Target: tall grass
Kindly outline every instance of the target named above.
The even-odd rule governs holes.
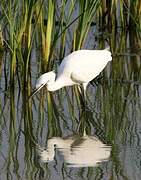
[[[9,143],[8,154],[5,154],[5,159],[2,171],[7,177],[16,176],[17,178],[25,173],[26,179],[32,179],[45,173],[48,178],[48,171],[42,166],[39,171],[40,165],[34,152],[31,141],[36,136],[38,142],[47,141],[48,136],[49,137],[73,133],[78,133],[83,134],[85,127],[88,134],[94,133],[104,141],[108,141],[116,144],[117,148],[119,144],[123,144],[134,145],[138,144],[135,137],[140,133],[136,125],[140,117],[140,111],[141,107],[139,98],[140,92],[141,69],[140,56],[128,56],[132,52],[140,53],[141,46],[140,33],[141,21],[140,17],[141,5],[139,0],[131,1],[124,0],[120,1],[113,0],[111,1],[97,0],[92,1],[68,0],[57,1],[31,0],[26,1],[12,0],[7,1],[1,0],[0,7],[0,48],[4,49],[5,58],[0,53],[0,70],[5,78],[0,84],[1,97],[0,104],[1,113],[0,120],[0,128],[3,135],[3,128],[7,134],[4,136],[0,135],[1,142]],[[79,97],[79,92],[76,87],[71,91],[65,90],[61,90],[55,93],[47,94],[43,91],[35,98],[27,104],[26,100],[35,84],[35,80],[40,73],[51,70],[54,64],[57,64],[56,59],[60,59],[59,64],[64,56],[72,51],[79,49],[84,48],[90,31],[94,41],[96,37],[96,41],[92,45],[86,46],[92,48],[96,42],[97,47],[102,48],[105,46],[105,39],[107,38],[113,52],[113,60],[110,67],[103,72],[104,77],[94,89],[94,92],[91,92],[93,88],[88,89],[89,93],[88,104],[90,108],[85,117],[81,111],[81,100]],[[122,169],[119,162],[120,156],[113,155],[110,164],[114,164],[114,175]],[[8,80],[13,87],[19,86],[18,91],[17,88],[7,88]],[[64,163],[61,168],[62,172],[66,173]],[[21,171],[23,165],[19,168],[22,161],[25,168]],[[25,134],[21,136],[20,130],[23,130]],[[10,98],[10,106],[7,104]],[[6,117],[9,111],[9,119]],[[8,134],[9,138],[2,138],[7,136]],[[21,108],[23,111],[21,116]],[[18,93],[21,95],[19,98]],[[20,158],[22,152],[22,158]],[[128,131],[129,126],[130,132]]]
[[[43,47],[42,45],[43,53],[43,64],[42,62],[43,71],[46,71],[47,69],[47,67],[50,55],[51,46],[54,30],[53,28],[56,28],[54,27],[55,15],[55,0],[50,0],[52,1],[48,1],[48,8],[46,9],[45,10],[44,14],[47,13],[47,26],[43,29],[45,30],[42,30],[42,43]],[[47,9],[47,12],[46,11]]]
[[[4,47],[8,48],[10,55],[10,59],[8,64],[10,71],[10,84],[14,87],[19,82],[19,86],[27,90],[28,96],[31,91],[31,77],[34,76],[32,65],[37,64],[36,69],[38,73],[48,71],[52,69],[56,63],[55,59],[60,58],[62,60],[64,56],[72,51],[83,48],[87,39],[88,32],[94,28],[92,23],[95,23],[97,30],[99,27],[103,34],[107,31],[112,32],[113,37],[114,38],[109,38],[109,44],[113,45],[112,47],[115,52],[113,41],[115,36],[113,34],[116,34],[118,27],[125,31],[133,25],[140,31],[140,18],[141,4],[139,0],[133,1],[124,1],[126,0],[119,1],[111,0],[113,1],[93,0],[74,0],[70,1],[66,0],[59,1],[51,0],[50,1],[38,0],[21,1],[17,0],[13,1],[9,0],[8,3],[2,0],[0,6],[0,11],[1,15],[0,22],[0,47],[4,48]],[[40,49],[39,55],[39,59],[32,59],[33,51],[37,51],[37,49]],[[77,90],[75,90],[76,96],[78,96]],[[105,46],[100,43],[102,48]],[[78,104],[81,104],[78,99]],[[69,46],[67,45],[69,40]]]
[[[8,65],[10,70],[10,85],[14,86],[18,84],[23,90],[22,92],[27,91],[28,96],[31,92],[31,77],[35,75],[33,65],[37,66],[36,67],[37,74],[40,73],[51,70],[56,63],[55,59],[60,59],[59,64],[64,56],[72,51],[83,48],[87,39],[88,33],[95,28],[102,33],[104,37],[105,32],[112,33],[108,38],[108,42],[115,53],[119,53],[120,49],[116,49],[115,42],[117,40],[115,35],[120,27],[126,35],[126,29],[130,29],[132,25],[140,31],[140,18],[141,4],[139,0],[133,1],[128,1],[124,0],[120,1],[86,0],[71,0],[73,1],[66,0],[58,1],[52,0],[48,1],[40,0],[32,0],[24,1],[15,0],[13,1],[9,0],[8,3],[2,0],[0,6],[0,11],[1,15],[0,22],[0,47],[8,49],[10,56]],[[52,104],[54,96],[48,96],[48,105],[49,111],[48,118],[51,119],[53,112]],[[74,87],[74,91],[77,98],[77,104],[81,106],[81,101],[78,90]],[[103,48],[105,43],[98,39],[99,47]],[[36,51],[39,55],[39,59],[32,58]],[[125,46],[126,42],[122,39],[121,49]],[[41,110],[44,103],[40,102]]]
[[[78,23],[77,28],[75,33],[74,31],[74,39],[75,45],[74,50],[77,50],[82,48],[88,33],[92,20],[96,20],[94,18],[97,10],[100,5],[101,0],[95,1],[97,0],[92,1],[86,0],[87,1],[83,0],[81,1],[82,0],[78,1],[79,3],[79,12],[80,18],[78,19]]]
[[[29,70],[31,66],[31,54],[33,49],[35,49],[35,42],[37,41],[42,50],[40,61],[41,67],[42,67],[41,71],[46,71],[52,69],[54,62],[53,60],[56,49],[61,48],[57,51],[59,52],[58,57],[63,58],[65,54],[66,49],[66,44],[69,38],[68,34],[71,29],[72,33],[71,35],[72,39],[72,47],[69,51],[83,48],[85,43],[86,38],[91,26],[92,22],[95,22],[99,25],[105,27],[105,25],[114,29],[117,27],[122,27],[126,28],[133,24],[140,29],[140,20],[141,4],[139,0],[133,1],[117,1],[113,0],[110,2],[106,2],[101,0],[95,1],[97,0],[91,1],[92,0],[81,1],[77,0],[69,1],[68,0],[62,1],[57,1],[53,0],[46,2],[42,0],[27,1],[23,1],[15,0],[13,1],[9,0],[8,3],[2,0],[0,7],[1,14],[0,25],[1,29],[0,38],[0,43],[2,47],[4,42],[9,49],[11,54],[10,67],[11,82],[15,81],[17,67],[17,63],[21,66],[23,76],[25,76],[25,81],[28,82],[28,77],[30,74]],[[60,46],[57,44],[60,43]],[[74,27],[73,29],[70,27]]]

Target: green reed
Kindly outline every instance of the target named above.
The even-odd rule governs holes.
[[[54,56],[57,56],[62,59],[64,57],[66,44],[69,39],[68,34],[71,28],[71,27],[75,26],[72,31],[71,38],[71,46],[72,46],[71,50],[75,50],[83,48],[92,22],[99,22],[101,23],[96,25],[112,27],[114,34],[114,29],[117,27],[122,27],[124,28],[129,27],[133,24],[139,28],[140,28],[141,8],[141,4],[139,0],[133,1],[117,1],[113,0],[110,2],[106,2],[101,0],[95,1],[88,0],[86,1],[79,1],[74,0],[70,2],[67,0],[59,2],[53,0],[46,2],[42,0],[27,1],[23,1],[15,0],[13,1],[9,0],[8,2],[2,1],[0,6],[2,15],[0,21],[0,43],[2,47],[4,41],[6,45],[9,48],[11,56],[10,64],[11,76],[11,82],[15,81],[16,72],[17,68],[17,62],[20,66],[21,72],[25,79],[24,81],[28,82],[28,76],[30,75],[30,71],[32,60],[31,58],[32,50],[35,49],[35,42],[37,41],[42,50],[40,62],[42,69],[38,71],[44,71],[52,69],[54,62]],[[59,55],[55,52],[58,47]],[[75,12],[77,7],[77,13]]]
[[[76,50],[81,49],[83,46],[83,44],[87,36],[87,34],[89,30],[92,20],[94,20],[94,16],[99,6],[101,1],[100,0],[96,1],[97,0],[92,1],[86,0],[87,1],[83,0],[82,1],[78,1],[79,3],[79,12],[80,18],[78,20],[78,24],[76,30],[76,32],[74,34],[75,47],[73,48]]]
[[[50,54],[51,45],[53,36],[52,33],[53,35],[54,29],[53,31],[54,25],[54,23],[55,19],[54,21],[55,11],[55,0],[50,0],[52,1],[48,1],[47,17],[48,18],[47,21],[47,26],[45,27],[45,31],[42,31],[43,35],[42,34],[43,53],[43,60],[44,60],[43,64],[46,68],[44,68],[44,72],[45,71],[47,70],[47,65],[49,60]],[[45,14],[46,12],[46,8],[44,13]]]
[[[4,45],[2,32],[1,25],[0,27],[0,52],[4,51],[3,50],[3,45]]]
[[[0,41],[3,48],[4,42],[10,52],[10,61],[9,65],[10,71],[10,80],[13,85],[17,83],[17,74],[18,74],[22,88],[26,86],[28,90],[28,94],[30,94],[31,85],[32,56],[32,52],[35,48],[35,41],[41,48],[41,53],[40,51],[41,58],[34,61],[39,64],[37,71],[41,72],[42,71],[51,70],[55,62],[56,56],[61,59],[64,57],[66,49],[66,45],[69,38],[69,32],[71,28],[71,41],[71,42],[69,51],[80,49],[84,47],[88,32],[90,31],[91,23],[96,21],[97,29],[99,25],[105,27],[105,25],[111,28],[113,37],[108,39],[115,53],[121,52],[125,47],[124,37],[125,36],[121,35],[123,41],[120,40],[121,45],[119,51],[115,46],[115,40],[116,26],[125,28],[134,22],[135,27],[140,24],[140,14],[141,8],[140,1],[137,0],[133,2],[122,1],[118,1],[112,0],[111,2],[99,1],[66,1],[61,1],[61,5],[56,1],[52,0],[47,2],[39,0],[29,1],[20,1],[16,0],[12,1],[9,0],[8,3],[2,0],[1,7],[2,17],[0,20],[0,25],[1,29],[0,34]],[[81,104],[80,100],[81,99],[77,98],[77,105]],[[75,89],[76,98],[78,96],[78,90]],[[105,46],[100,43],[100,48],[103,48]],[[48,107],[52,104],[48,102]],[[74,18],[74,11],[76,16]],[[69,6],[69,9],[65,8]],[[75,12],[76,8],[77,8],[77,12]]]
[[[0,55],[0,66],[2,70],[2,62],[5,67],[3,75],[5,78],[5,88],[0,84],[2,89],[7,90],[5,94],[1,97],[1,103],[0,108],[2,112],[0,127],[1,131],[5,128],[9,138],[3,140],[1,135],[1,142],[3,141],[10,144],[5,159],[4,167],[8,168],[3,172],[8,175],[6,176],[11,179],[11,171],[20,180],[19,176],[25,174],[26,179],[32,179],[39,176],[39,169],[40,165],[34,154],[34,150],[31,142],[36,138],[37,142],[46,141],[48,137],[56,136],[65,134],[78,133],[82,134],[85,126],[88,134],[94,133],[102,139],[111,143],[115,143],[118,149],[118,144],[123,144],[134,145],[136,133],[132,132],[127,132],[128,127],[132,129],[138,129],[135,125],[140,116],[141,105],[139,100],[140,88],[139,81],[141,80],[140,55],[141,44],[140,37],[140,18],[141,5],[139,0],[131,1],[117,1],[113,0],[105,3],[105,1],[74,1],[62,0],[60,5],[57,1],[48,1],[48,3],[40,0],[32,1],[24,1],[15,0],[6,2],[2,0],[0,5],[0,9],[2,14],[0,18],[0,43],[9,55],[7,59]],[[27,103],[26,101],[35,82],[31,87],[31,77],[35,78],[35,70],[37,74],[47,70],[51,70],[56,58],[61,59],[70,52],[84,47],[88,34],[93,27],[91,22],[95,22],[97,31],[105,35],[111,47],[113,54],[113,61],[103,73],[104,77],[94,88],[96,92],[89,92],[92,87],[88,90],[89,97],[88,104],[90,109],[84,118],[81,108],[81,100],[78,89],[75,86],[71,92],[62,90],[53,94],[49,94],[45,95],[44,91],[34,97],[32,102]],[[118,156],[112,155],[114,169],[113,176],[114,180],[116,172],[121,170],[121,165]],[[22,90],[20,96],[22,100],[17,103],[17,89],[7,88],[9,78],[13,86],[19,85],[19,89]],[[97,38],[97,48],[104,48],[105,44],[104,38],[99,37],[95,32],[94,34]],[[50,167],[48,167],[48,172],[41,164],[40,173],[48,174]],[[10,113],[8,110],[9,106],[2,103],[4,98],[6,103],[10,98]],[[131,56],[127,57],[132,52],[136,52],[139,56]],[[21,162],[24,162],[24,169],[21,174]],[[18,129],[22,129],[25,134],[19,133]],[[25,152],[20,160],[20,152]],[[10,120],[7,117],[7,110],[9,112]],[[24,151],[20,149],[20,146],[24,147]],[[32,57],[36,51],[35,59]],[[10,74],[5,70],[6,69],[10,70]],[[20,144],[23,140],[24,135],[24,143]],[[63,165],[60,169],[64,170]],[[34,70],[33,65],[37,67]],[[20,106],[21,101],[24,103]]]
[[[9,67],[10,71],[10,81],[13,86],[19,82],[19,86],[30,95],[31,91],[31,77],[35,75],[32,72],[32,64],[35,63],[37,72],[43,72],[51,70],[56,63],[55,58],[62,60],[65,55],[74,50],[80,49],[84,47],[88,34],[93,27],[92,23],[95,22],[97,30],[100,26],[102,33],[104,27],[106,32],[113,32],[107,38],[113,52],[117,54],[124,50],[126,47],[125,37],[127,28],[131,26],[134,22],[134,27],[139,29],[140,25],[140,18],[141,4],[139,0],[133,1],[116,1],[114,0],[107,2],[100,0],[88,0],[84,1],[76,0],[71,1],[65,0],[60,1],[60,2],[53,0],[47,2],[43,0],[25,1],[14,0],[14,1],[9,0],[8,3],[2,0],[0,7],[1,7],[0,30],[0,45],[7,48],[10,53]],[[55,101],[54,96],[48,95],[48,101],[47,105],[49,110],[48,113],[48,119],[53,119],[53,106],[51,102]],[[76,97],[76,104],[81,108],[82,101],[79,97],[79,90],[74,86],[73,91],[75,95],[71,97],[72,99]],[[117,48],[115,44],[117,28],[122,27],[121,39],[116,42],[121,45]],[[33,60],[32,57],[33,51],[37,51],[36,47],[40,50],[38,58]],[[105,42],[98,39],[98,48],[104,48]],[[44,103],[41,102],[40,108],[43,109]],[[67,48],[67,42],[71,42]],[[40,115],[44,118],[44,113]],[[113,68],[119,69],[119,67],[115,67]],[[70,113],[74,114],[74,110]],[[138,32],[138,37],[140,37]]]

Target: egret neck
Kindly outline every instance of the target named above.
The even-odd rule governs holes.
[[[55,91],[65,86],[71,86],[75,84],[77,83],[75,83],[71,80],[66,78],[61,78],[61,77],[56,80],[57,81],[52,82],[48,82],[47,85],[47,90],[50,91]]]

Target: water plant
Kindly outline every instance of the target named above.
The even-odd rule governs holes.
[[[141,62],[140,64],[141,42],[141,14],[141,4],[140,0],[129,1],[123,0],[119,1],[115,0],[108,1],[102,0],[81,0],[62,0],[58,1],[52,0],[48,1],[42,0],[7,0],[9,1],[1,0],[0,7],[0,91],[1,94],[0,99],[0,139],[1,169],[0,173],[3,179],[9,178],[26,179],[37,179],[48,178],[51,171],[51,166],[40,164],[33,147],[32,140],[36,140],[38,144],[46,144],[48,137],[75,134],[83,134],[83,129],[86,129],[88,134],[95,134],[103,141],[114,145],[113,153],[109,164],[104,166],[106,170],[104,172],[102,166],[96,169],[92,168],[85,173],[71,169],[70,173],[64,164],[59,164],[59,169],[56,162],[54,166],[57,170],[57,176],[60,169],[62,170],[64,176],[68,177],[73,172],[77,177],[77,174],[86,175],[95,180],[95,175],[102,177],[104,173],[112,175],[114,179],[121,177],[121,179],[126,177],[126,173],[122,167],[123,157],[126,164],[130,165],[125,156],[126,150],[126,144],[130,152],[129,146],[140,146],[140,112],[141,107],[140,98]],[[101,75],[100,80],[96,80],[96,84],[92,82],[89,86],[88,91],[88,105],[89,109],[84,119],[81,109],[82,103],[82,99],[76,86],[74,89],[67,88],[51,94],[44,90],[29,102],[26,101],[31,92],[36,80],[40,73],[54,69],[59,65],[64,56],[77,49],[90,48],[104,48],[106,44],[110,45],[113,55],[113,61]],[[140,167],[140,156],[132,162],[131,170]],[[131,159],[137,157],[135,148],[134,153]]]

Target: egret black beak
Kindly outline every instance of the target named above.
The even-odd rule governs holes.
[[[35,88],[29,97],[28,100],[29,100],[42,88],[47,84],[42,84],[41,86],[36,89]]]

